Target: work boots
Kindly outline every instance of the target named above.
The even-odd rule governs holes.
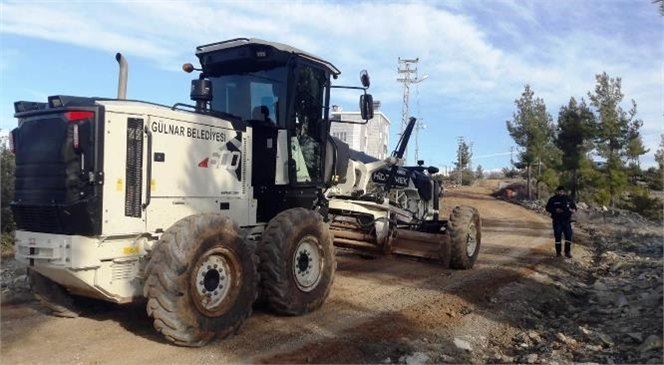
[[[572,258],[571,251],[571,242],[569,241],[565,241],[565,247],[564,249],[565,253],[565,257],[570,258]]]
[[[555,244],[556,254],[557,257],[561,257],[562,256],[561,253],[562,249],[561,248],[561,244],[556,242]]]

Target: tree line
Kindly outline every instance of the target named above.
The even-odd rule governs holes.
[[[0,241],[3,253],[5,249],[13,245],[13,232],[15,229],[15,225],[12,213],[10,208],[10,204],[14,197],[15,163],[14,155],[7,147],[7,138],[0,138],[0,215]]]
[[[529,199],[533,197],[531,187],[535,190],[538,199],[542,190],[550,190],[560,184],[567,186],[574,200],[582,200],[612,207],[639,204],[653,205],[655,209],[662,203],[648,197],[648,189],[662,190],[664,165],[664,134],[655,155],[658,166],[643,170],[639,158],[649,152],[644,146],[640,130],[644,122],[637,117],[637,103],[632,99],[627,110],[623,109],[624,94],[621,89],[621,78],[612,78],[605,72],[595,76],[596,82],[594,90],[587,93],[588,100],[582,97],[578,102],[573,96],[559,111],[556,124],[548,112],[544,100],[536,96],[530,85],[526,84],[520,98],[515,100],[516,109],[511,120],[506,121],[507,130],[518,146],[518,161],[513,165],[526,176]]]

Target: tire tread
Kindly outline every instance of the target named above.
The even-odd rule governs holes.
[[[250,255],[254,271],[253,275],[243,275],[243,279],[249,278],[254,280],[243,285],[249,285],[250,304],[243,310],[238,318],[230,318],[231,324],[225,328],[215,329],[199,328],[196,318],[183,318],[182,312],[184,307],[190,306],[186,288],[188,277],[189,268],[196,259],[191,253],[196,252],[196,247],[188,247],[192,242],[192,238],[216,231],[226,232],[230,235],[239,234],[240,230],[229,218],[216,213],[207,213],[191,216],[181,219],[164,233],[153,249],[145,273],[147,279],[144,288],[144,295],[148,300],[146,311],[153,319],[154,328],[161,333],[171,342],[181,346],[199,347],[205,345],[215,336],[222,339],[238,332],[241,327],[252,312],[252,305],[257,296],[256,289],[258,282],[258,275],[256,271],[257,259],[252,252]]]
[[[261,239],[258,251],[260,261],[259,268],[261,279],[259,290],[259,301],[266,303],[273,310],[279,314],[296,316],[311,312],[322,305],[330,293],[334,278],[334,273],[336,269],[336,261],[331,233],[319,214],[304,208],[293,208],[282,212],[270,221]],[[321,244],[331,246],[331,255],[326,263],[331,269],[329,283],[323,283],[323,277],[319,284],[326,285],[323,291],[317,297],[303,305],[289,295],[290,290],[294,284],[290,279],[290,254],[288,249],[290,244],[288,241],[292,234],[308,225],[325,225],[323,237],[319,237]],[[320,275],[327,275],[324,270]]]
[[[477,209],[469,206],[458,206],[454,208],[449,220],[451,249],[451,257],[450,266],[454,269],[468,269],[472,268],[479,253],[481,241],[481,223]],[[477,235],[477,247],[472,257],[467,256],[467,244],[466,239],[469,227],[471,223],[475,223]]]

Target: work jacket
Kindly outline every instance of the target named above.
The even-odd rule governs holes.
[[[553,195],[548,201],[545,210],[550,213],[553,220],[562,221],[570,221],[572,214],[571,209],[576,210],[577,208],[575,204],[568,195]],[[562,209],[562,213],[557,213],[556,210],[558,208]]]

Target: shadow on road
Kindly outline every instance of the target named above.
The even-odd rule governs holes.
[[[497,337],[504,335],[498,327],[481,329],[490,336],[467,336],[475,349],[474,354],[459,348],[454,344],[455,330],[471,314],[483,317],[490,323],[501,323],[527,331],[558,320],[565,313],[569,305],[582,306],[586,298],[563,288],[528,276],[534,272],[531,268],[516,268],[486,267],[452,274],[442,269],[438,274],[423,280],[412,280],[410,274],[399,275],[397,279],[436,292],[401,308],[377,314],[342,331],[334,331],[332,336],[308,342],[302,346],[287,351],[254,357],[252,361],[260,363],[385,363],[389,357],[391,363],[403,362],[405,356],[420,352],[433,353],[443,357],[428,359],[426,363],[471,363],[478,352],[484,351],[492,341],[492,330]],[[408,295],[409,290],[405,288],[396,292],[391,296]],[[520,292],[512,292],[510,284],[517,282]],[[540,264],[559,265],[553,258]],[[362,274],[356,270],[352,272],[342,271],[340,275]],[[521,308],[529,309],[530,313],[520,313]],[[366,303],[366,309],[371,311],[372,303]],[[514,307],[516,301],[524,302]]]
[[[548,234],[553,234],[549,232],[552,228],[551,223],[547,222],[548,223],[523,222],[518,220],[510,219],[500,219],[482,218],[482,227],[483,231],[487,229],[489,230],[501,227],[505,227],[505,229],[517,228],[517,229],[540,230],[544,230]]]

